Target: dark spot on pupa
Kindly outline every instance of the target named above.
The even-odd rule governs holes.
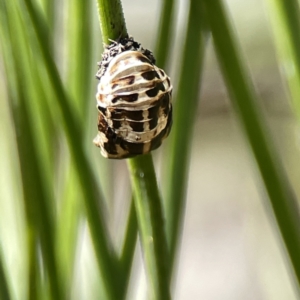
[[[172,125],[172,107],[171,109],[168,118],[168,120],[165,128],[151,141],[151,145],[150,149],[151,151],[157,149],[161,144],[164,139],[169,135]]]
[[[131,143],[123,140],[121,144],[120,145],[123,149],[127,150],[131,155],[129,156],[140,155],[138,154],[143,154],[143,143]]]
[[[160,104],[162,108],[168,107],[169,105],[170,100],[169,93],[165,93],[161,98],[160,100]]]
[[[154,88],[147,91],[146,92],[147,96],[150,97],[154,97],[158,94],[159,90],[158,87],[154,87]]]
[[[146,92],[147,96],[150,97],[154,97],[158,94],[160,90],[163,91],[165,91],[165,88],[163,84],[161,83],[160,83],[155,86],[157,87],[154,87],[154,88],[147,91]]]
[[[113,83],[112,88],[113,90],[119,87],[124,87],[128,85],[132,85],[135,81],[135,76],[129,76],[119,79]]]
[[[141,55],[139,56],[138,54],[136,57],[137,61],[138,60],[145,63],[150,63],[150,62],[145,56]]]
[[[150,107],[148,110],[148,118],[150,119],[157,118],[158,114],[159,106],[160,108],[160,104],[159,102],[154,106]]]
[[[144,130],[144,122],[136,122],[130,121],[128,122],[130,126],[134,132],[143,132]]]
[[[168,115],[169,113],[169,106],[167,106],[163,108],[163,111],[164,115]]]
[[[98,131],[105,133],[106,133],[108,126],[107,122],[104,117],[100,112],[98,115],[98,123],[97,128],[98,126]]]
[[[135,76],[129,76],[125,77],[121,79],[118,80],[117,84],[120,85],[126,86],[127,85],[131,85],[133,84],[135,80]]]
[[[119,129],[122,125],[122,121],[118,120],[116,120],[112,119],[113,125],[112,125],[114,129]]]
[[[128,95],[124,95],[115,97],[112,101],[112,103],[115,103],[119,101],[119,100],[129,102],[134,102],[138,100],[138,96],[140,96],[136,93],[134,94]]]
[[[168,87],[172,86],[171,85],[170,80],[167,76],[167,79]]]
[[[114,119],[128,119],[136,121],[141,121],[144,119],[143,114],[143,110],[132,111],[124,109],[117,109],[113,108],[115,109],[111,109],[111,118]]]
[[[157,125],[157,123],[158,119],[156,118],[152,119],[149,121],[149,128],[150,130],[154,129]]]
[[[102,106],[97,106],[98,111],[102,113],[102,114],[106,116],[106,108],[100,107]]]
[[[159,77],[156,71],[148,71],[141,74],[141,75],[144,79],[149,80],[149,81],[154,79],[155,77],[158,78],[159,78]]]

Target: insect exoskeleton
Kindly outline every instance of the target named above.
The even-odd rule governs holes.
[[[117,159],[127,158],[147,153],[158,148],[170,132],[172,121],[172,106],[171,102],[172,92],[172,86],[169,78],[162,69],[155,66],[154,59],[151,52],[140,47],[140,45],[131,38],[122,39],[122,43],[115,43],[108,47],[104,53],[103,59],[100,63],[100,68],[96,76],[100,79],[97,90],[96,98],[98,111],[98,133],[94,141],[95,145],[101,148],[101,152],[104,157]]]

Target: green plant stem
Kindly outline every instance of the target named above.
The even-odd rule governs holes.
[[[279,51],[279,61],[283,67],[284,73],[289,85],[295,112],[299,122],[300,120],[300,15],[299,0],[268,0],[270,11],[270,17],[272,20],[275,35],[277,38],[277,47]]]
[[[186,38],[184,45],[181,61],[180,76],[177,89],[176,101],[174,107],[174,122],[168,150],[170,153],[170,158],[168,162],[167,187],[166,209],[167,219],[167,228],[168,240],[170,248],[170,267],[173,268],[177,248],[182,224],[182,219],[185,208],[185,201],[191,144],[193,129],[196,116],[200,90],[200,81],[203,63],[204,51],[204,35],[201,33],[203,20],[201,9],[201,3],[196,0],[191,0],[190,3]]]
[[[167,269],[168,252],[164,228],[163,214],[153,164],[151,155],[144,155],[128,160],[128,164],[131,175],[138,223],[143,249],[145,253],[145,260],[148,271],[152,289],[155,299],[164,299],[166,300],[170,298],[169,289],[169,277]],[[127,35],[124,17],[122,11],[121,2],[118,0],[113,1],[109,0],[98,0],[99,15],[102,33],[102,40],[106,43],[111,40]],[[144,177],[139,176],[144,173]]]
[[[300,223],[299,208],[295,199],[291,188],[286,180],[285,174],[279,161],[265,132],[265,128],[257,108],[254,94],[248,79],[249,78],[243,65],[223,6],[221,0],[204,0],[211,29],[213,35],[215,48],[223,74],[225,80],[233,103],[236,109],[255,157],[263,180],[281,233],[287,249],[298,280],[298,285],[300,282]]]
[[[154,168],[152,158],[150,154],[148,154],[127,160],[130,172],[136,209],[139,228],[144,253],[144,257],[149,276],[150,274],[151,290],[153,299],[161,299],[165,300],[170,299],[169,283],[168,254],[164,224],[164,218],[162,212],[161,202],[158,190]]]
[[[47,189],[44,184],[39,160],[36,158],[38,157],[36,144],[34,140],[33,130],[29,115],[28,108],[24,105],[26,102],[24,95],[19,95],[20,103],[23,102],[24,104],[20,105],[18,113],[15,109],[13,113],[17,116],[23,115],[15,121],[16,126],[21,126],[18,128],[22,128],[21,133],[17,141],[19,154],[25,204],[27,211],[27,220],[34,220],[34,227],[38,230],[41,240],[42,251],[47,271],[48,271],[52,295],[55,299],[62,299],[62,295],[60,289],[59,278],[57,272],[57,265],[54,248],[53,227],[53,223],[48,205],[50,202],[50,196]],[[13,98],[9,99],[14,102]]]
[[[169,58],[172,34],[174,14],[174,0],[163,0],[162,7],[162,9],[160,19],[160,23],[159,27],[158,36],[155,49],[157,50],[155,51],[156,57],[156,65],[163,69],[166,67],[167,61],[168,56]]]
[[[59,278],[57,270],[57,263],[54,248],[53,225],[53,220],[49,204],[53,199],[49,186],[45,183],[40,160],[39,159],[37,141],[34,136],[33,119],[30,113],[30,106],[28,102],[28,89],[26,89],[30,83],[30,72],[22,63],[22,59],[18,51],[22,36],[13,32],[18,27],[17,33],[23,27],[17,14],[16,6],[10,2],[6,2],[5,7],[2,26],[7,28],[6,36],[8,42],[5,55],[6,55],[5,66],[8,79],[8,84],[9,88],[8,95],[9,101],[12,105],[12,115],[14,119],[14,123],[18,132],[17,137],[17,142],[24,197],[26,212],[27,222],[30,228],[34,228],[34,231],[37,232],[40,239],[43,258],[49,278],[51,295],[56,299],[62,299],[62,292]],[[27,63],[26,49],[23,49],[23,58]],[[18,72],[12,72],[12,70],[18,70]]]
[[[120,262],[121,270],[122,274],[123,272],[124,296],[126,291],[130,277],[130,273],[133,259],[134,255],[137,237],[137,221],[135,208],[134,203],[134,199],[132,199],[130,206],[128,219],[126,228],[125,233],[123,245],[120,257]]]
[[[76,253],[78,250],[78,239],[80,239],[80,227],[82,216],[83,205],[81,201],[82,197],[82,191],[80,187],[74,166],[70,163],[67,173],[66,171],[65,188],[62,194],[60,208],[57,218],[56,243],[56,249],[58,256],[60,274],[62,275],[62,283],[68,294],[65,296],[71,298],[72,285],[74,280],[73,275],[76,269]]]
[[[38,157],[36,144],[34,140],[33,128],[30,122],[29,112],[25,104],[26,102],[24,96],[19,96],[19,98],[24,104],[19,107],[20,111],[14,111],[15,114],[20,116],[22,111],[22,117],[14,122],[17,126],[19,125],[22,130],[18,141],[18,149],[20,160],[22,178],[25,203],[27,210],[27,220],[34,220],[34,227],[38,230],[41,242],[43,257],[49,276],[51,286],[52,296],[56,299],[62,299],[62,293],[60,288],[59,279],[57,272],[57,263],[55,255],[53,234],[54,230],[53,225],[53,220],[51,220],[51,211],[48,206],[52,197],[49,195],[48,190],[43,181],[43,177]]]
[[[54,37],[55,33],[54,31],[55,27],[55,23],[56,19],[55,16],[55,12],[56,6],[59,1],[55,0],[42,0],[41,3],[41,4],[43,8],[45,21],[46,21],[47,27],[49,29],[48,42],[50,47],[50,51],[53,55],[55,46],[54,43],[55,38]]]
[[[108,40],[116,40],[121,37],[127,37],[127,32],[126,25],[122,8],[121,1],[119,0],[97,0],[98,6],[98,11],[101,29],[102,35],[102,39],[105,44],[109,44],[111,42]]]
[[[0,299],[5,300],[10,300],[11,298],[8,285],[7,278],[7,277],[4,266],[3,267],[2,250],[0,247]]]
[[[104,221],[104,214],[102,207],[99,203],[104,202],[96,180],[83,147],[83,137],[82,130],[79,126],[78,117],[75,117],[74,111],[63,87],[58,71],[45,41],[47,40],[47,32],[39,14],[34,7],[30,0],[24,0],[27,9],[37,37],[37,41],[40,47],[43,59],[55,96],[53,100],[60,110],[73,163],[77,171],[78,179],[81,185],[89,226],[91,233],[98,265],[103,275],[102,278],[104,280],[108,299],[119,299],[118,278],[116,271],[116,256],[111,247],[107,233],[106,227]]]
[[[68,20],[67,25],[68,39],[66,39],[68,73],[66,86],[68,86],[68,92],[73,103],[73,109],[79,114],[81,126],[84,130],[89,128],[88,123],[90,122],[89,113],[94,97],[91,87],[92,79],[91,81],[92,58],[92,40],[91,36],[93,31],[91,16],[93,1],[67,0],[68,12]],[[70,297],[72,283],[74,279],[72,275],[76,267],[76,254],[78,250],[78,234],[83,213],[83,207],[81,199],[83,199],[82,189],[78,178],[76,169],[71,160],[65,160],[66,166],[64,180],[64,190],[62,194],[59,214],[58,219],[57,244],[58,257],[60,261],[61,272],[64,276],[65,290],[70,291],[68,296]],[[88,140],[90,147],[93,147],[91,141]]]
[[[28,287],[28,299],[37,300],[38,298],[38,291],[42,288],[38,286],[39,281],[38,280],[38,271],[37,273],[39,263],[38,262],[37,240],[36,235],[36,231],[34,227],[28,223],[27,234],[28,256],[28,271],[29,275],[28,282],[29,280]]]
[[[133,249],[131,249],[135,247],[135,243],[137,236],[137,230],[136,232],[137,224],[136,213],[134,203],[134,199],[132,198],[130,206],[128,218],[127,225],[125,232],[125,235],[122,249],[120,261],[124,261],[124,265],[130,261],[131,260],[127,258],[132,255]]]
[[[13,55],[14,51],[19,48],[11,45],[21,44],[20,35],[15,33],[19,32],[16,28],[24,28],[23,24],[20,24],[15,12],[14,6],[10,3],[7,10],[6,3],[2,3],[0,20],[2,20],[1,26],[2,40],[6,42],[2,44],[3,48],[2,51],[4,58],[6,74],[7,74],[8,90],[9,101],[15,125],[18,131],[21,126],[20,124],[25,124],[19,119],[23,117],[16,108],[19,102],[17,99],[19,91],[16,82],[22,78],[29,78],[28,74],[23,76],[19,74],[19,72],[23,74],[23,66],[19,63],[22,61],[28,61],[28,57],[24,58],[27,54],[28,47],[22,47],[22,55],[18,54]],[[36,213],[33,213],[34,209],[38,205],[35,205],[34,201],[40,202],[45,200],[30,198],[29,199],[28,192],[24,193],[24,200],[26,212],[27,226],[26,233],[28,237],[27,241],[28,249],[28,259],[29,263],[28,272],[28,298],[34,300],[38,298],[37,293],[39,284],[37,278],[38,268],[36,267],[37,261],[37,257],[36,250],[39,238],[39,229],[46,226],[40,226],[37,216],[42,216],[43,211],[36,209]],[[57,284],[50,279],[50,287],[53,296],[57,294],[55,290],[60,289]],[[17,143],[19,149],[25,149],[27,143],[20,145],[20,131],[19,133]],[[18,72],[18,76],[15,76],[14,69],[14,65],[19,65]],[[25,157],[24,155],[20,155],[20,160],[23,156],[29,164],[33,157]],[[25,190],[36,189],[35,185],[30,185]],[[51,274],[48,269],[47,271],[49,276],[53,275],[57,278],[56,272]],[[46,215],[45,219],[42,217],[44,224],[50,218]],[[56,262],[51,260],[49,263],[55,268]],[[47,117],[43,115],[44,125],[48,121]],[[12,26],[15,32],[12,36],[10,29],[8,29]],[[28,178],[23,178],[23,183],[28,182]],[[51,237],[49,235],[46,239],[51,241]],[[46,250],[51,252],[54,248],[50,248]],[[29,172],[24,176],[30,176]],[[49,210],[48,208],[45,214],[48,214]],[[9,26],[9,19],[12,25]],[[30,69],[24,66],[27,71]],[[41,177],[43,175],[40,174],[37,176]],[[45,262],[46,269],[48,264]],[[0,298],[5,299],[3,295]],[[2,291],[5,292],[4,286]],[[39,98],[43,95],[39,94]],[[44,176],[45,172],[41,172]],[[53,253],[51,257],[55,257]],[[25,36],[21,34],[22,38]],[[21,167],[23,164],[21,161]]]
[[[90,108],[90,105],[86,105],[92,100],[91,86],[92,56],[92,40],[91,36],[92,32],[91,9],[92,1],[71,0],[69,3],[70,10],[69,15],[70,22],[68,24],[68,42],[67,46],[68,52],[68,82],[67,86],[70,87],[69,91],[76,105],[77,112],[80,116],[82,123],[87,124],[87,113]]]

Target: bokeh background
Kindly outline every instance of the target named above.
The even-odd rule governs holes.
[[[210,40],[206,49],[204,70],[196,122],[193,137],[186,206],[181,246],[178,254],[177,267],[177,275],[174,282],[174,299],[179,300],[201,299],[210,300],[276,300],[297,299],[295,289],[279,234],[268,203],[258,170],[231,105]],[[269,17],[264,1],[256,0],[227,0],[227,4],[260,101],[260,105],[274,141],[296,194],[300,197],[300,138],[299,127],[292,113],[285,84],[280,75]],[[21,195],[20,177],[16,175],[18,171],[17,155],[14,139],[15,135],[2,80],[0,80],[1,105],[0,114],[0,231],[3,251],[16,299],[21,299],[26,287],[24,280],[26,264],[22,256],[25,243],[22,229],[24,225],[23,208],[18,199]],[[145,47],[150,49],[154,48],[159,16],[160,0],[123,0],[123,6],[128,32]],[[74,280],[72,299],[97,299],[97,274],[86,224],[84,222],[80,228],[82,246],[78,256],[77,275]],[[120,201],[126,192],[129,196],[127,172],[125,162],[102,162],[103,169],[108,163],[118,174],[114,175],[109,170],[104,189],[106,194],[116,199],[110,207],[113,226],[112,232],[118,230],[124,204]],[[174,80],[174,87],[176,92],[179,49],[181,49],[187,9],[185,0],[181,0],[177,10],[179,14],[176,24],[176,34],[167,71]],[[134,264],[135,270],[130,287],[128,299],[144,299],[146,283],[139,246]],[[90,141],[96,133],[94,123],[96,115],[91,112]],[[111,189],[109,182],[113,177],[120,182]],[[89,107],[94,110],[94,98],[87,99]],[[102,51],[98,41],[94,41],[96,50]],[[95,160],[99,155],[98,150],[94,148],[93,153]],[[58,60],[64,61],[59,52],[64,50],[58,48]],[[160,175],[159,184],[164,186],[164,177]],[[95,61],[100,60],[100,53],[95,52]],[[69,16],[61,10],[66,22]],[[97,89],[95,80],[91,90]],[[97,22],[96,11],[93,22]],[[159,169],[160,160],[156,160]]]
[[[210,40],[206,52],[205,65],[197,121],[195,125],[189,179],[186,210],[175,291],[175,299],[226,299],[230,300],[249,299],[272,300],[297,299],[276,225],[266,199],[266,195],[252,155],[231,105]],[[276,52],[269,14],[265,2],[258,0],[228,0],[226,2],[258,95],[269,128],[296,194],[300,196],[300,139],[299,126],[290,108],[289,97],[276,58]],[[152,26],[146,25],[155,23],[157,11],[152,8],[160,1],[127,1],[123,4],[129,32],[151,48],[156,32]],[[173,52],[176,58],[176,49],[180,48],[186,10],[186,1],[180,1],[178,27]],[[170,59],[171,75],[176,78],[176,60]]]

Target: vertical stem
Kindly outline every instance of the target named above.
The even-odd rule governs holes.
[[[37,244],[36,233],[33,226],[29,224],[28,226],[27,233],[28,256],[29,272],[28,271],[29,275],[28,282],[29,280],[28,289],[28,299],[37,300],[38,298],[38,292],[40,287],[38,285],[38,271],[37,273],[38,267],[38,261]]]
[[[159,300],[166,300],[170,299],[169,282],[168,255],[167,244],[165,235],[164,220],[162,212],[162,207],[157,185],[155,178],[156,178],[151,155],[148,154],[143,156],[139,156],[133,159],[128,159],[128,166],[130,171],[138,222],[145,262],[148,272],[152,290],[152,298]]]
[[[127,36],[127,32],[126,25],[123,13],[121,2],[120,0],[97,0],[99,17],[102,34],[102,38],[104,43],[109,44],[109,39],[113,40],[117,40],[118,38]]]
[[[173,23],[174,7],[174,0],[163,0],[161,16],[160,17],[160,22],[158,36],[156,44],[156,59],[157,65],[161,68],[165,68],[167,63],[167,59],[170,52],[169,50],[170,48],[170,44],[172,36]]]
[[[274,33],[277,39],[277,46],[279,53],[279,61],[282,66],[284,71],[284,75],[288,82],[296,114],[299,122],[300,120],[300,15],[299,0],[268,0],[270,8],[270,17],[273,22]]]
[[[27,88],[30,84],[30,73],[22,61],[22,57],[27,63],[26,49],[23,49],[22,56],[18,53],[18,45],[22,44],[21,35],[13,32],[17,28],[16,32],[20,33],[20,29],[22,24],[18,14],[18,10],[14,3],[6,1],[5,8],[6,14],[2,15],[7,23],[3,26],[7,25],[10,49],[7,47],[6,66],[6,73],[13,75],[8,75],[9,81],[9,102],[17,105],[13,107],[13,113],[14,123],[18,132],[17,137],[17,143],[22,181],[25,206],[27,215],[27,222],[34,227],[41,241],[42,254],[50,284],[50,289],[52,297],[56,299],[62,299],[62,293],[57,266],[57,258],[55,254],[53,233],[54,227],[54,222],[52,212],[48,205],[54,201],[48,183],[44,179],[42,165],[38,151],[38,142],[35,136],[34,131],[33,119],[28,99],[30,99],[29,92]],[[18,70],[18,72],[12,72],[12,70]]]
[[[108,299],[119,299],[118,278],[116,270],[116,255],[112,248],[108,235],[104,218],[103,205],[102,207],[103,200],[98,182],[95,177],[87,156],[83,146],[83,131],[72,107],[71,102],[66,93],[57,68],[47,46],[47,32],[45,29],[44,23],[39,12],[31,0],[24,0],[36,37],[36,42],[38,43],[41,57],[50,80],[51,87],[54,93],[53,102],[56,104],[60,111],[69,148],[74,166],[77,171],[78,180],[81,187],[88,221],[99,269],[103,275],[102,277],[106,291]]]
[[[7,277],[3,263],[2,254],[2,250],[0,247],[0,299],[5,300],[9,300],[11,299],[8,284]]]
[[[68,57],[68,85],[73,101],[75,102],[74,105],[80,116],[83,123],[87,124],[87,112],[91,105],[86,105],[93,99],[88,97],[91,96],[91,74],[92,66],[96,69],[96,65],[92,64],[92,26],[91,17],[92,8],[91,10],[92,2],[90,1],[74,0],[70,0],[68,4],[69,8],[68,37],[67,41]]]
[[[299,285],[300,285],[300,223],[299,206],[294,196],[292,189],[287,181],[285,173],[271,143],[267,137],[263,120],[259,113],[254,94],[248,79],[249,77],[243,65],[227,16],[221,0],[204,0],[211,29],[213,35],[215,48],[232,101],[235,106],[258,165],[264,184],[269,196],[270,203],[276,218],[281,233],[290,257]]]
[[[187,29],[186,38],[182,55],[180,74],[174,111],[174,123],[170,139],[169,152],[170,150],[170,158],[168,162],[168,172],[166,208],[167,220],[167,232],[170,249],[170,266],[173,267],[182,224],[182,218],[185,208],[185,201],[187,182],[187,177],[193,128],[196,116],[200,89],[200,80],[203,62],[204,52],[204,38],[201,32],[203,23],[203,16],[201,4],[198,0],[191,0],[190,4]]]
[[[125,280],[129,280],[129,275],[131,268],[133,258],[135,249],[137,237],[137,220],[135,208],[134,203],[133,204],[134,200],[133,198],[131,201],[129,213],[126,230],[124,236],[124,240],[122,250],[120,257],[120,264],[123,271]]]
[[[169,284],[168,259],[168,253],[161,202],[158,190],[152,158],[151,154],[135,157],[128,160],[128,164],[131,175],[137,217],[142,244],[145,255],[146,267],[147,267],[152,290],[152,296],[156,299],[170,299]],[[127,35],[125,22],[120,0],[98,0],[99,12],[103,42],[108,43],[109,39],[114,39]]]

